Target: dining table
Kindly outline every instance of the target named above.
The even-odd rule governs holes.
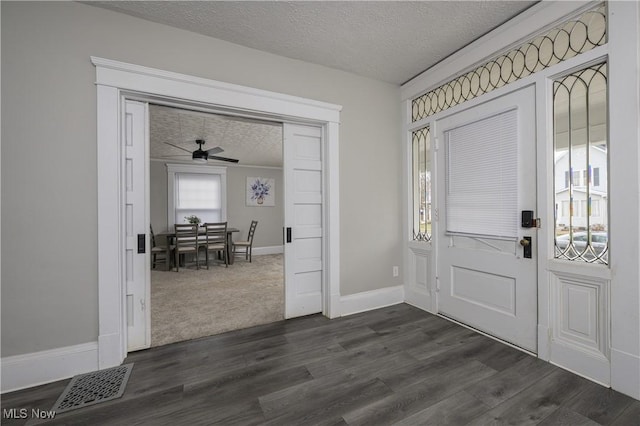
[[[168,259],[172,259],[171,254],[171,247],[176,236],[175,231],[167,231],[156,234],[156,238],[166,238],[166,255],[168,260],[166,263],[166,269],[167,271],[171,270],[171,261]],[[233,248],[233,233],[239,232],[239,229],[231,227],[228,227],[226,232],[227,244],[227,258],[230,265],[234,263]],[[198,235],[206,235],[206,228],[202,226],[198,226]]]

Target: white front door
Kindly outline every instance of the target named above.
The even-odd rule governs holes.
[[[284,247],[285,277],[285,317],[289,318],[322,312],[323,254],[323,208],[322,129],[318,127],[289,124],[285,123],[283,151],[284,165],[285,207],[285,243]]]
[[[521,211],[536,211],[536,171],[535,92],[533,87],[527,87],[436,121],[438,170],[438,281],[440,288],[438,295],[438,311],[442,314],[530,351],[537,352],[537,236],[535,227],[523,227]]]
[[[146,303],[150,298],[149,244],[148,195],[148,175],[146,154],[149,142],[148,121],[148,103],[125,100],[123,123],[124,162],[123,166],[124,188],[124,218],[125,239],[124,280],[126,287],[127,329],[127,351],[133,351],[150,347],[150,310]]]

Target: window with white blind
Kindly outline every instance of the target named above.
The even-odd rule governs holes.
[[[446,144],[446,231],[451,234],[464,234],[504,238],[517,238],[518,223],[517,210],[518,193],[517,110],[513,109],[445,132]]]
[[[222,167],[182,165],[167,164],[168,180],[168,216],[170,230],[176,223],[188,223],[187,217],[194,215],[200,219],[201,223],[226,221],[226,168]]]
[[[180,173],[176,173],[176,189],[175,222],[180,224],[186,217],[194,215],[200,218],[202,223],[211,222],[221,222],[221,182],[220,175],[214,174]]]

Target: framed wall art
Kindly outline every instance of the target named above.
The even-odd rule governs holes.
[[[246,202],[247,206],[266,207],[271,207],[275,206],[275,181],[273,178],[251,177],[247,177],[246,196]]]

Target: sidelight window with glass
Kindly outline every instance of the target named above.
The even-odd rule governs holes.
[[[431,149],[430,128],[427,126],[412,132],[412,174],[413,208],[413,235],[412,237],[414,241],[430,241],[432,233],[431,228],[432,221],[431,202]]]
[[[553,85],[554,147],[555,161],[554,165],[555,229],[555,258],[583,262],[602,264],[609,264],[608,189],[608,180],[607,63],[601,63],[572,73],[554,81]]]

